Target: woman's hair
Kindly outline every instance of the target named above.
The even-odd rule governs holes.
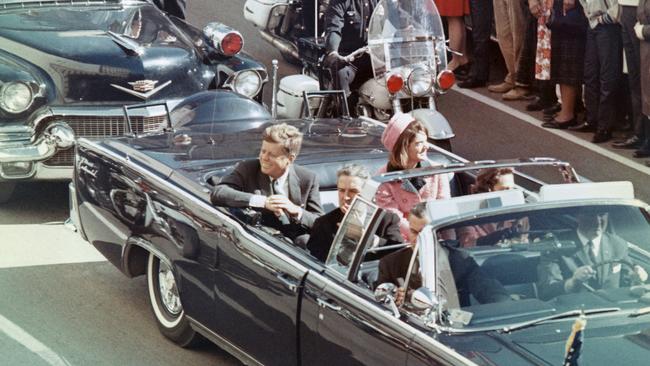
[[[480,170],[476,179],[476,181],[470,188],[471,193],[480,193],[493,191],[494,186],[498,183],[500,177],[509,174],[513,174],[513,169],[508,167],[503,168],[488,168]]]
[[[263,140],[268,142],[281,144],[284,150],[285,154],[290,155],[298,156],[302,142],[302,134],[296,127],[282,123],[267,127],[263,134]]]
[[[393,171],[404,170],[408,162],[408,147],[415,139],[419,133],[423,133],[428,136],[428,131],[424,124],[417,120],[413,120],[399,136],[390,154],[387,169],[388,172]]]

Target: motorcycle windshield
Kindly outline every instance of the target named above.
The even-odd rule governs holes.
[[[371,17],[368,30],[368,46],[375,77],[381,77],[392,70],[399,68],[417,66],[426,66],[435,72],[446,68],[447,62],[444,32],[439,12],[432,0],[380,0]]]

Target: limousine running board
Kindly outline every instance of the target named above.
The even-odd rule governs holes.
[[[188,316],[187,317],[192,328],[206,338],[211,341],[246,365],[257,366],[262,366],[264,365],[250,355],[230,342],[214,332],[210,330],[194,319]]]

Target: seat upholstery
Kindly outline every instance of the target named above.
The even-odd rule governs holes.
[[[507,253],[494,255],[488,258],[481,264],[481,268],[485,275],[489,276],[498,280],[511,294],[516,294],[528,298],[537,298],[537,293],[536,285],[537,277],[536,269],[539,261],[539,256],[535,256],[527,257],[521,254]]]

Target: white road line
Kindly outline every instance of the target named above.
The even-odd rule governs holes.
[[[1,315],[0,316],[0,330],[8,336],[16,341],[38,356],[50,365],[53,366],[68,366],[71,364],[49,348],[20,327]]]
[[[93,246],[82,239],[80,235],[69,230],[62,225],[34,225],[0,225],[0,268],[6,268],[74,263],[94,262],[106,260]]]
[[[547,129],[540,126],[543,122],[527,114],[517,110],[493,99],[471,90],[460,88],[454,85],[453,90],[483,103],[539,128],[594,152],[606,157],[630,168],[645,174],[650,175],[650,168],[638,163],[618,154],[614,153],[595,144],[577,137],[565,131],[554,129]]]

